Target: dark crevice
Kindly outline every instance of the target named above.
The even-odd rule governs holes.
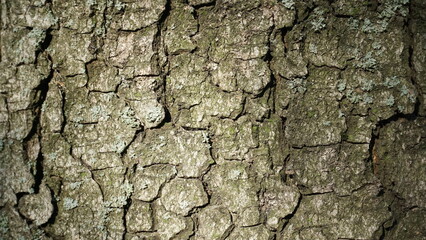
[[[297,211],[300,206],[302,200],[304,196],[301,193],[297,203],[295,208],[294,208],[293,212],[286,216],[282,219],[281,218],[282,223],[282,227],[279,227],[281,228],[277,230],[281,233],[283,233],[286,229],[286,227],[292,218],[293,218]]]
[[[25,221],[27,225],[31,225],[33,222],[34,221],[30,219],[23,215],[19,210],[18,208],[18,211],[16,211],[22,220],[23,219]],[[24,196],[28,194],[26,193],[18,193],[16,194],[19,200],[21,198]]]
[[[91,122],[82,122],[70,121],[68,122],[73,123],[81,125],[96,125],[100,122],[97,121]]]
[[[246,111],[247,105],[247,101],[246,97],[243,97],[243,100],[241,104],[242,105],[242,109],[241,110],[234,118],[230,117],[219,117],[219,119],[231,119],[235,121],[236,121],[241,117],[243,116]]]
[[[272,50],[272,46],[271,40],[274,34],[276,34],[275,28],[274,24],[269,30],[267,46],[268,46],[268,49],[265,55],[260,58],[267,64],[270,71],[269,81],[259,94],[256,95],[256,97],[262,97],[268,90],[272,89],[273,90],[269,94],[274,98],[274,94],[271,93],[272,92],[274,91],[276,85],[276,81],[275,77],[273,73],[274,72],[271,63],[273,59]],[[273,103],[275,102],[275,99],[273,99]]]
[[[281,40],[283,44],[284,48],[284,53],[285,55],[288,51],[288,44],[285,39],[287,34],[293,29],[293,25],[292,27],[288,27],[280,29],[281,33]]]
[[[102,200],[105,201],[105,194],[101,184],[99,183],[94,174],[96,172],[94,171],[90,168],[88,167],[90,166],[85,165],[89,170],[91,178],[96,184],[98,187],[101,194]],[[84,162],[81,159],[79,160],[82,162]]]
[[[329,147],[338,146],[342,143],[338,142],[334,142],[336,143],[321,144],[313,145],[292,145],[291,148],[300,150],[301,149],[305,149],[305,148],[309,149],[321,147]]]
[[[261,57],[262,60],[269,63],[272,59],[273,57],[271,53],[271,49],[270,44],[269,42],[268,50],[265,55]]]
[[[276,84],[276,80],[274,75],[273,74],[271,70],[270,78],[269,78],[270,80],[265,86],[260,93],[256,94],[255,97],[258,98],[262,98],[265,94],[270,93],[268,94],[272,93],[268,90],[272,90],[275,89]]]
[[[162,31],[166,22],[167,19],[170,14],[171,10],[171,0],[167,0],[166,2],[164,11],[162,12],[158,21],[156,24],[157,26],[157,32],[155,36],[154,35],[153,48],[154,52],[158,53],[162,44]]]
[[[334,17],[339,18],[350,19],[354,17],[350,15],[338,14],[334,14]]]
[[[414,110],[413,113],[409,114],[398,113],[389,118],[381,120],[377,123],[377,129],[379,129],[393,122],[403,119],[407,120],[412,121],[416,120],[419,116],[418,115],[419,108],[420,103],[418,100],[415,104]]]
[[[53,205],[53,210],[52,214],[46,223],[40,226],[42,228],[46,227],[47,226],[55,223],[56,218],[59,214],[58,203],[55,197],[55,194],[53,190],[48,187],[47,187],[50,192],[51,196],[52,196],[51,201],[52,207]]]
[[[157,25],[159,24],[158,20],[157,22],[154,22],[148,25],[145,25],[145,26],[133,29],[125,29],[119,28],[118,27],[117,32],[128,33],[135,33],[137,32],[146,30],[151,28],[152,26]]]
[[[216,1],[211,1],[213,2],[209,2],[196,5],[191,5],[193,8],[197,10],[198,9],[205,7],[209,7],[214,6],[216,5]]]
[[[44,39],[40,44],[36,50],[35,53],[36,58],[35,63],[36,66],[37,64],[39,55],[45,52],[45,51],[49,46],[52,40],[53,36],[51,33],[52,31],[52,29],[48,29],[47,31],[46,29],[46,35]],[[48,57],[49,58],[50,58],[49,54]]]
[[[157,32],[155,36],[154,35],[153,48],[154,52],[156,52],[155,57],[157,59],[151,59],[156,62],[157,66],[161,73],[159,75],[162,80],[162,84],[155,89],[155,90],[160,97],[159,98],[160,103],[162,103],[165,113],[165,117],[161,123],[154,128],[159,128],[163,127],[167,123],[172,122],[172,117],[168,108],[167,103],[165,98],[166,94],[166,80],[168,72],[167,73],[167,68],[169,61],[169,56],[166,49],[164,45],[163,33],[167,19],[170,15],[171,9],[171,0],[167,0],[166,2],[164,11],[161,14],[157,24]],[[164,51],[163,52],[166,58],[164,62],[160,67],[160,51]]]
[[[39,92],[38,97],[40,98],[31,107],[35,116],[33,120],[32,127],[29,133],[23,140],[24,144],[25,152],[28,152],[28,144],[33,137],[37,137],[41,142],[41,130],[40,121],[42,109],[42,105],[47,97],[47,93],[49,89],[49,84],[53,77],[53,71],[51,68],[49,74],[45,79],[41,81],[40,85],[33,90]],[[38,193],[40,185],[44,176],[43,165],[43,157],[40,151],[36,159],[34,178],[34,184],[33,188],[35,193]],[[28,156],[25,157],[28,159]]]
[[[125,236],[127,232],[127,222],[126,217],[129,209],[132,202],[132,199],[129,197],[127,201],[126,205],[123,206],[123,216],[122,218],[124,230],[123,231],[122,239],[124,240],[125,238]]]
[[[377,128],[374,134],[374,138],[370,144],[370,150],[372,150],[374,161],[374,148],[377,143],[375,141],[380,139],[380,130],[387,125],[399,120],[404,119],[409,121],[413,121],[420,117],[419,111],[420,112],[422,93],[421,88],[417,82],[416,76],[416,72],[414,64],[414,34],[412,26],[416,20],[417,16],[412,13],[417,11],[413,9],[415,4],[410,2],[408,21],[404,21],[404,26],[408,32],[408,38],[405,43],[408,45],[408,66],[410,70],[410,79],[413,86],[415,86],[417,93],[416,100],[413,113],[409,114],[403,114],[399,113],[387,119],[382,120],[377,124]],[[389,186],[384,185],[384,195],[385,195],[392,199],[389,207],[389,211],[392,214],[392,218],[387,222],[383,223],[379,239],[384,240],[392,236],[392,230],[395,229],[399,222],[399,220],[403,218],[410,209],[410,207],[405,204],[405,200],[399,196],[396,192],[393,191],[394,183],[390,183]],[[393,221],[388,225],[389,221]]]
[[[34,192],[38,194],[39,190],[41,184],[44,177],[43,162],[43,157],[41,152],[40,150],[36,160],[35,167],[34,181]],[[40,140],[41,142],[41,137],[38,136]]]
[[[91,168],[92,173],[93,172],[102,171],[104,170],[117,168],[117,166],[108,166],[110,167],[96,168]],[[117,153],[115,152],[107,152],[110,153]]]
[[[167,107],[166,107],[164,103],[163,105],[165,113],[165,116],[163,120],[158,126],[152,128],[154,129],[163,127],[165,124],[170,123],[172,122],[172,118],[170,112]]]
[[[414,58],[414,44],[415,32],[413,32],[413,27],[411,27],[417,19],[415,18],[419,18],[412,13],[415,12],[414,7],[412,2],[409,7],[409,10],[410,14],[406,23],[406,28],[409,36],[408,43],[409,44],[408,51],[408,65],[411,71],[411,76],[410,78],[411,82],[416,89],[417,93],[415,109],[414,114],[418,116],[420,111],[420,102],[423,97],[422,94],[422,89],[417,82],[417,75],[414,64],[415,59]]]
[[[312,196],[321,195],[334,193],[331,189],[330,191],[322,192],[316,192],[306,193],[302,193],[303,196]],[[304,186],[301,188],[302,185],[298,185],[299,189],[300,187],[302,192],[306,189],[308,188]]]
[[[53,75],[53,71],[50,71],[48,77],[41,81],[40,85],[33,90],[37,92],[40,94],[35,94],[38,98],[34,104],[30,107],[35,115],[35,117],[33,121],[32,127],[29,133],[23,140],[24,142],[28,142],[34,135],[38,133],[39,123],[41,112],[41,108],[46,98],[48,90],[49,90],[49,84],[52,79]]]
[[[392,198],[393,200],[389,207],[389,211],[392,215],[392,222],[390,226],[385,226],[390,220],[382,224],[382,231],[379,237],[380,240],[384,240],[391,230],[397,225],[398,221],[409,209],[404,204],[405,200],[402,198],[390,188],[381,182],[382,188],[378,195],[386,198]],[[378,123],[376,131],[373,134],[369,147],[369,160],[372,167],[372,172],[380,179],[379,165],[380,163],[378,158],[376,155],[376,147],[380,139],[380,130],[388,124],[401,119],[411,120],[415,120],[417,118],[416,114],[410,114],[406,115],[400,114],[402,115],[396,115],[388,119],[383,120]],[[393,183],[391,183],[392,188]]]
[[[145,134],[144,128],[142,126],[141,129],[137,130],[134,135],[132,139],[124,148],[120,154],[121,158],[122,158],[126,155],[129,148],[138,137],[141,134]],[[144,138],[143,136],[142,138]]]
[[[97,61],[96,57],[95,59],[93,59],[87,62],[84,62],[85,73],[87,77],[87,81],[85,83],[83,87],[88,89],[89,88],[88,85],[91,79],[90,74],[91,76],[89,69],[89,65]],[[89,89],[88,94],[89,94],[93,91],[91,91]],[[68,77],[70,77],[69,75]]]
[[[94,93],[100,93],[104,94],[117,93],[118,91],[118,87],[116,87],[113,91],[109,91],[93,90],[89,90],[88,92],[89,94]]]
[[[312,67],[323,68],[327,68],[343,71],[347,69],[348,67],[346,63],[345,65],[341,67],[329,65],[324,64],[322,65],[317,65],[311,62],[308,62],[308,69],[312,69],[309,67],[314,66]]]
[[[270,108],[270,110],[266,119],[271,119],[273,115],[278,116],[276,109],[276,99],[277,79],[276,79],[274,74],[272,72],[271,75],[271,83],[269,95],[267,101],[268,104]]]
[[[182,126],[182,127],[183,129],[187,131],[204,131],[208,129],[205,128],[198,127]]]
[[[373,131],[370,142],[369,143],[369,147],[368,151],[369,153],[369,157],[367,158],[368,164],[367,162],[366,166],[371,166],[371,171],[372,171],[374,175],[376,175],[378,171],[378,162],[377,157],[375,151],[376,142],[379,138],[379,131],[376,132],[376,133]]]
[[[388,205],[388,210],[391,214],[391,215],[390,219],[389,219],[382,224],[382,230],[379,237],[380,240],[385,240],[387,236],[388,237],[390,232],[399,224],[399,220],[403,218],[410,209],[409,207],[405,206],[405,200],[401,198],[394,192],[390,189],[384,188],[384,197],[386,197],[392,199],[389,206]]]
[[[191,38],[192,41],[192,37],[193,37],[199,33],[200,29],[200,23],[198,17],[199,17],[198,14],[197,10],[195,8],[191,13],[194,19],[195,21],[196,19],[197,25],[197,29],[195,33],[190,35],[189,37]],[[191,49],[191,53],[195,52],[195,50],[197,47],[192,50]]]
[[[290,160],[290,155],[287,155],[283,160],[283,164],[282,168],[280,172],[281,181],[284,183],[291,181],[293,178],[294,180],[294,171],[287,169],[288,164]],[[282,125],[283,125],[285,125],[285,120],[284,119]],[[281,134],[284,134],[284,126],[283,126],[283,130],[282,128],[283,133]],[[280,142],[284,141],[285,140],[280,140]]]
[[[105,38],[104,36],[106,36],[108,32],[107,23],[107,14],[108,8],[107,5],[104,9],[103,7],[102,18],[102,22],[100,27],[103,28],[104,32],[103,34],[105,35],[101,38]],[[102,46],[99,46],[97,47],[102,48],[104,41],[102,39],[101,44]]]
[[[413,53],[414,49],[413,51],[413,39],[410,39],[411,42],[409,48],[408,47],[409,59],[408,64],[410,69],[414,72],[413,55],[414,57]],[[413,35],[413,33],[410,33],[410,35]]]
[[[236,225],[232,224],[225,230],[225,231],[223,235],[218,239],[223,240],[227,239],[232,232],[234,230],[235,226]],[[231,218],[231,222],[233,223],[232,219]],[[232,215],[230,216],[232,217]]]
[[[138,164],[144,168],[148,168],[154,166],[161,166],[163,165],[176,167],[179,165],[176,165],[168,163],[153,163],[149,164],[143,164],[145,165],[140,164]],[[177,175],[175,174],[172,179]],[[168,180],[167,182],[169,182]]]
[[[133,79],[139,77],[159,77],[162,75],[156,74],[137,74],[139,75],[135,75],[134,74]]]
[[[67,120],[67,117],[65,113],[66,99],[66,93],[63,89],[59,88],[60,89],[61,99],[62,97],[61,109],[62,119],[63,117],[61,124],[60,133],[62,137],[63,135]]]
[[[19,203],[19,200],[24,196],[30,194],[27,192],[19,192],[15,194],[17,199],[17,203]],[[14,206],[17,207],[17,205]]]
[[[198,225],[196,224],[196,220],[191,216],[190,220],[192,221],[192,231],[190,235],[188,235],[187,239],[192,240],[193,240],[198,229]]]
[[[386,234],[394,228],[398,223],[397,219],[393,218],[383,223],[381,227],[381,233],[379,237],[379,240],[385,240]],[[386,225],[388,221],[392,221],[390,225],[391,226],[386,227],[385,225]]]

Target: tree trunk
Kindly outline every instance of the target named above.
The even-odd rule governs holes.
[[[84,1],[52,0],[1,0],[0,147],[0,239],[254,239],[258,240],[279,239],[426,239],[426,97],[426,3],[422,0],[260,0],[88,0]]]

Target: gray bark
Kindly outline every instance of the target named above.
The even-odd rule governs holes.
[[[309,0],[305,1],[291,0],[94,0],[78,1],[56,0],[1,0],[0,105],[0,239],[262,239],[426,239],[426,93],[426,3],[421,0]]]

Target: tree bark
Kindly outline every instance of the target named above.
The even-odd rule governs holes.
[[[266,239],[426,239],[426,139],[426,3],[421,0],[260,0],[94,0],[78,1],[56,0],[1,0],[0,149],[0,239],[7,239]]]

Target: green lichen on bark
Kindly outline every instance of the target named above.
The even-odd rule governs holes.
[[[426,239],[422,221],[425,217],[425,98],[425,3],[419,0],[360,1],[354,0],[311,0],[303,1],[281,0],[166,0],[144,1],[122,0],[53,1],[3,0],[1,4],[0,107],[0,239],[336,239]]]

